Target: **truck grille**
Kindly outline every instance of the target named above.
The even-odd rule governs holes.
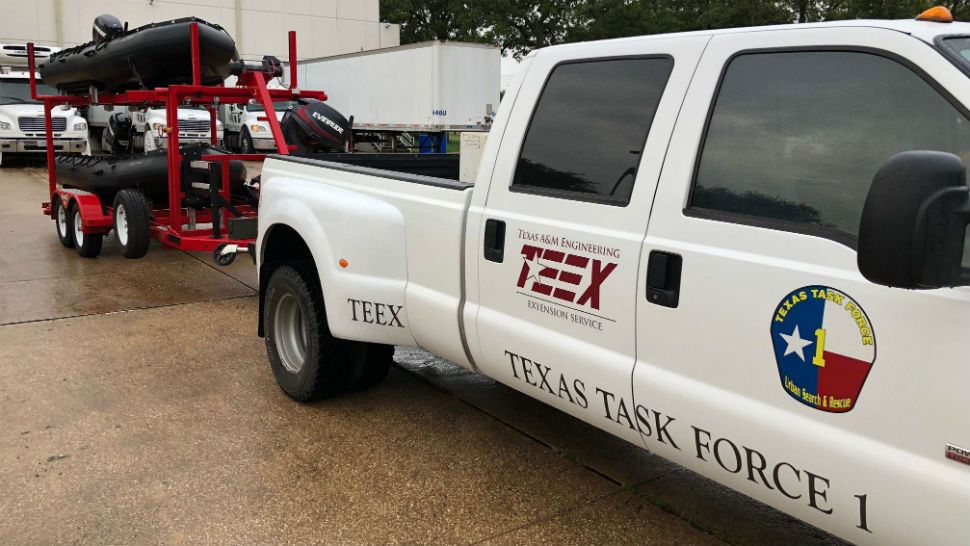
[[[24,58],[24,59],[28,58],[28,49],[26,45],[14,44],[6,44],[2,46],[3,53],[10,57]],[[42,46],[35,45],[34,49],[36,58],[41,59],[48,58],[51,53],[51,48]]]
[[[208,133],[210,129],[210,122],[207,120],[179,120],[179,132],[203,132]]]
[[[21,131],[26,132],[45,132],[45,117],[18,117],[18,124]],[[63,117],[55,117],[52,119],[53,131],[56,132],[62,132],[66,130],[67,119]]]

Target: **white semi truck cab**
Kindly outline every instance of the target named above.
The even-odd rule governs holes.
[[[30,76],[22,64],[26,64],[26,46],[11,44],[0,44],[0,153],[5,155],[36,154],[45,153],[47,148],[44,108],[42,102],[33,100],[30,89]],[[88,125],[75,107],[57,106],[52,111],[54,150],[59,153],[83,153],[87,148]],[[57,90],[39,83],[37,92],[42,95],[57,95]],[[37,56],[44,57],[57,48],[44,48]]]
[[[211,117],[209,111],[203,107],[185,106],[178,108],[179,144],[210,143],[212,135],[211,128]],[[169,129],[167,124],[166,109],[162,108],[150,108],[145,111],[145,121],[140,130],[143,134],[143,148],[147,152],[168,147],[168,141]],[[216,119],[216,133],[217,138],[223,133],[223,123]]]
[[[260,324],[272,370],[283,391],[300,401],[366,388],[385,377],[396,345],[414,345],[487,376],[795,517],[857,544],[970,545],[970,244],[970,196],[965,167],[970,155],[970,26],[937,16],[911,21],[853,21],[661,35],[550,47],[528,56],[502,103],[473,184],[415,174],[402,162],[394,172],[318,159],[273,156],[263,168],[258,243]]]
[[[258,151],[276,150],[276,146],[263,105],[258,103],[251,103],[244,106],[229,105],[226,117],[224,137],[224,145],[242,153],[254,153]],[[274,102],[274,109],[277,120],[281,120],[287,109],[292,104],[289,100],[288,101]]]

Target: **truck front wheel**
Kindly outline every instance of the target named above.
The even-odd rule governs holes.
[[[253,144],[252,138],[250,134],[248,129],[244,127],[240,135],[240,142],[239,146],[242,154],[251,154],[255,153],[255,148]]]
[[[307,268],[284,264],[274,270],[266,286],[265,297],[264,327],[267,352],[275,378],[284,392],[294,400],[306,402],[348,392],[365,389],[378,384],[386,375],[393,357],[393,347],[335,339],[330,333],[321,291],[315,274]]]

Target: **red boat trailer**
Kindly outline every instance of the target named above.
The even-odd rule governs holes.
[[[191,210],[183,206],[182,171],[183,156],[179,147],[178,106],[183,105],[202,105],[210,112],[211,144],[217,146],[216,107],[220,104],[248,104],[252,99],[263,105],[266,115],[260,121],[268,121],[276,146],[276,154],[288,155],[291,147],[287,145],[273,107],[273,102],[303,98],[327,100],[325,92],[300,90],[297,86],[296,32],[289,31],[289,57],[290,81],[287,89],[268,89],[263,71],[243,69],[234,87],[201,85],[200,53],[198,23],[192,23],[190,29],[193,78],[193,85],[176,85],[148,90],[132,90],[119,93],[83,95],[38,95],[34,43],[28,43],[28,57],[32,98],[44,103],[50,201],[41,204],[44,214],[59,222],[53,203],[57,203],[63,211],[71,211],[74,206],[81,219],[80,234],[101,238],[114,228],[112,203],[103,203],[96,195],[81,190],[58,188],[53,140],[52,108],[59,105],[84,106],[95,104],[110,105],[137,105],[158,104],[166,106],[167,115],[168,207],[150,209],[150,236],[168,247],[187,251],[212,252],[218,264],[227,266],[235,257],[235,252],[250,252],[255,261],[255,229],[243,230],[248,235],[234,237],[227,215],[254,222],[258,213],[254,206],[233,201],[229,185],[230,160],[262,161],[267,154],[220,154],[202,155],[198,160],[206,163],[210,174],[211,205],[200,210],[196,207]],[[95,252],[81,253],[86,257],[95,257],[100,250],[99,243]],[[211,228],[196,228],[195,224],[212,224]]]

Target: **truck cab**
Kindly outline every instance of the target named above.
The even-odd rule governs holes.
[[[183,106],[178,108],[179,144],[206,143],[212,143],[211,118],[208,110],[200,106]],[[164,149],[168,147],[168,139],[166,109],[162,108],[150,108],[145,111],[145,122],[141,129],[142,135],[143,148],[146,153],[158,149]],[[223,123],[216,119],[216,139],[223,133]],[[136,145],[139,140],[136,136]]]
[[[227,110],[224,136],[223,140],[226,147],[241,153],[255,153],[261,151],[268,151],[276,149],[275,141],[271,132],[265,109],[262,104],[254,102],[242,106],[230,104]],[[280,122],[286,111],[293,103],[289,101],[274,102],[274,108],[276,119]]]
[[[23,155],[42,154],[47,150],[45,119],[43,103],[32,98],[30,87],[30,77],[26,67],[26,46],[17,44],[0,44],[0,155]],[[75,107],[57,106],[52,111],[54,150],[60,153],[83,153],[87,148],[88,125]],[[57,90],[39,83],[37,92],[41,95],[58,95]],[[38,47],[37,56],[43,58],[58,48]]]
[[[259,236],[260,324],[271,368],[281,389],[296,400],[317,399],[374,385],[386,373],[392,345],[415,345],[509,386],[663,457],[856,544],[970,544],[970,413],[967,408],[970,307],[970,196],[965,167],[970,152],[970,24],[924,15],[917,20],[835,22],[649,36],[551,47],[529,54],[500,107],[474,183],[368,168],[309,158],[271,157],[262,172]]]

